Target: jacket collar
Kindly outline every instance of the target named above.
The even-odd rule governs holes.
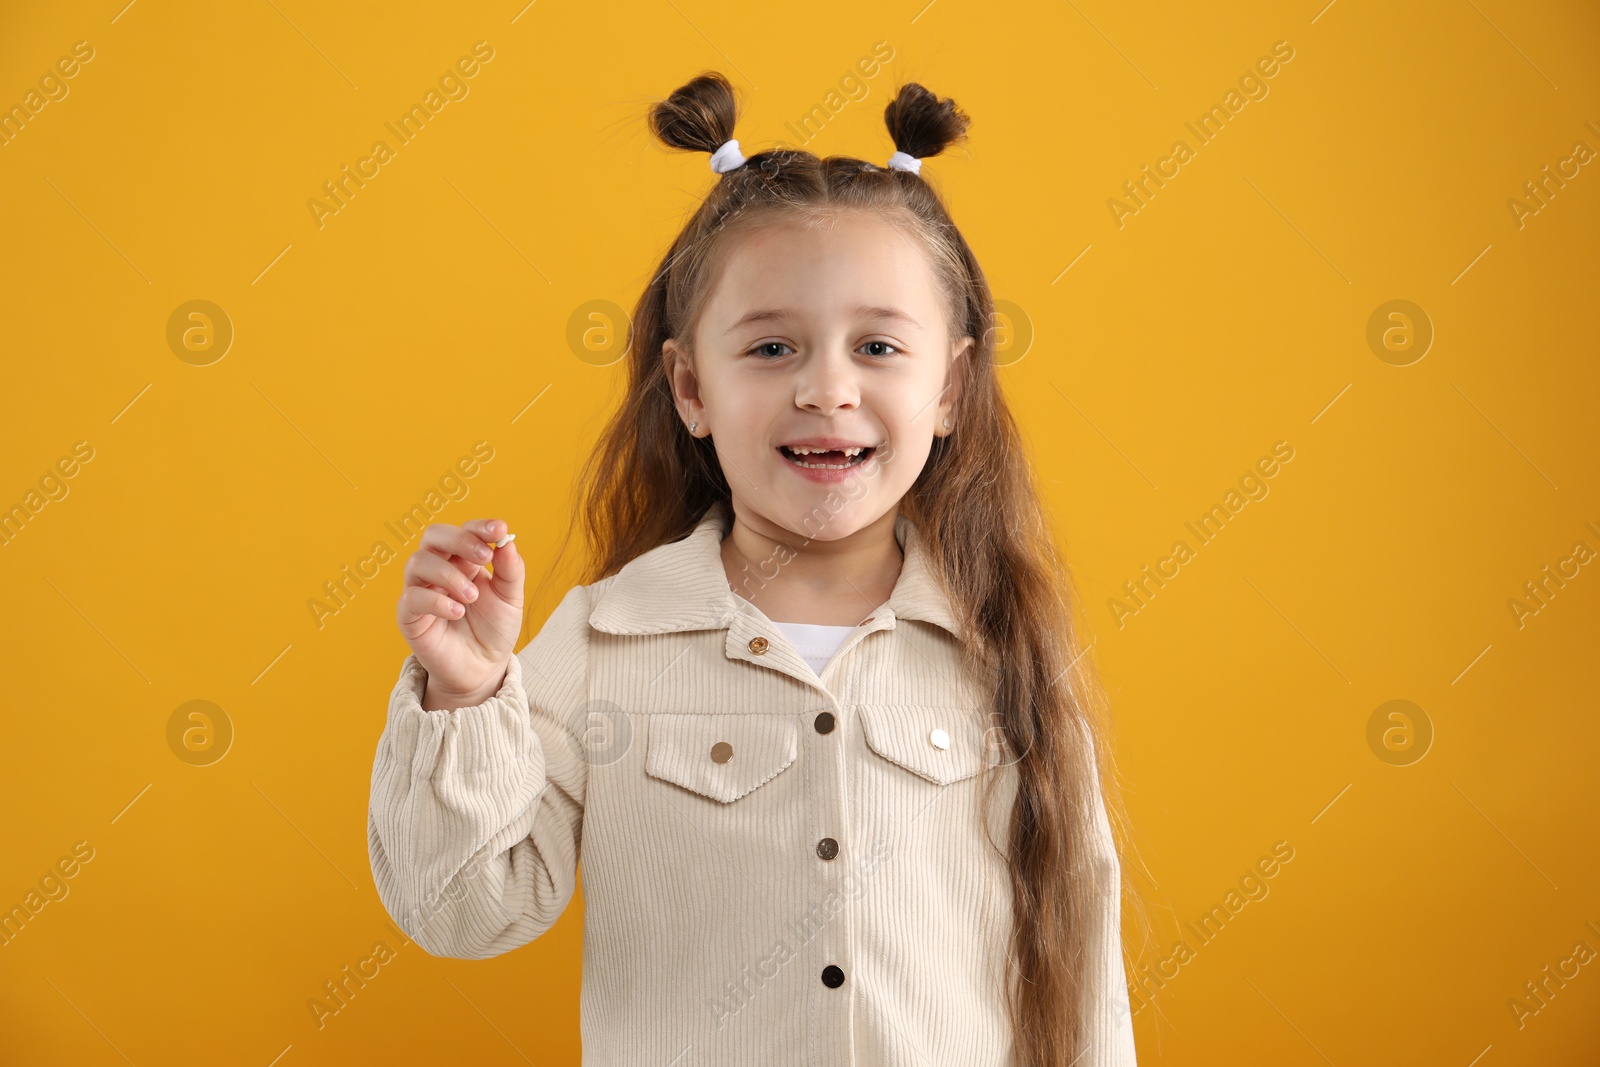
[[[655,547],[630,561],[615,576],[588,616],[591,626],[602,632],[637,635],[731,627],[740,616],[753,616],[758,609],[731,588],[721,559],[720,544],[732,514],[727,501],[713,503],[687,538]],[[887,602],[874,613],[874,628],[893,628],[896,619],[912,619],[935,624],[960,637],[958,625],[939,583],[915,525],[902,514],[895,519],[894,534],[903,551],[902,570]]]

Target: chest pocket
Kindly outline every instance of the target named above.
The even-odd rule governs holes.
[[[754,714],[655,714],[648,717],[645,768],[647,774],[723,803],[732,803],[774,778],[796,761],[798,728],[794,717]]]
[[[859,705],[866,741],[872,752],[937,785],[947,785],[976,775],[986,764],[985,739],[979,714],[968,708],[934,705],[874,705]]]

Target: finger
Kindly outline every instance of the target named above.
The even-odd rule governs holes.
[[[489,581],[495,588],[497,593],[503,596],[507,595],[523,581],[525,576],[525,564],[516,548],[516,542],[510,541],[493,551],[493,572],[488,577]]]
[[[465,603],[471,603],[477,600],[480,592],[474,581],[482,568],[475,564],[469,565],[473,573],[466,573],[452,561],[430,552],[416,552],[408,559],[405,570],[405,586],[424,584],[430,585]]]
[[[479,563],[488,562],[492,557],[492,542],[504,535],[506,524],[502,519],[478,519],[469,521],[459,526],[444,524],[432,524],[424,530],[422,546],[445,557],[455,556],[468,561]]]
[[[500,519],[475,519],[464,523],[461,528],[470,543],[471,552],[465,554],[469,558],[485,560],[477,551],[480,546],[493,552],[495,543],[503,538],[509,531],[508,523]]]
[[[484,541],[492,542],[498,540],[510,531],[507,524],[503,519],[486,519],[470,520],[462,524],[462,529]]]
[[[417,554],[424,558],[431,558],[446,561],[457,569],[466,580],[471,581],[483,572],[483,565],[490,557],[474,560],[455,554],[446,542],[448,537],[443,528],[430,535],[425,531],[421,547]],[[406,570],[407,576],[414,575],[414,566],[409,559]],[[468,541],[473,544],[482,545],[477,539],[469,537]]]
[[[446,561],[448,565],[453,567],[469,582],[475,581],[481,575],[486,574],[486,560],[482,563],[471,561],[455,555],[450,555]]]
[[[458,620],[464,616],[464,607],[441,591],[432,587],[413,585],[404,589],[399,599],[399,610],[402,624],[428,616],[436,616],[447,621]]]

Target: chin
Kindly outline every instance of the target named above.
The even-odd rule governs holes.
[[[793,505],[784,512],[786,521],[782,524],[802,538],[820,542],[829,542],[844,539],[867,527],[878,517],[864,500],[853,501],[836,494],[823,494],[809,502]]]

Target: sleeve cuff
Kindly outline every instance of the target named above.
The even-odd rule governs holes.
[[[478,773],[506,767],[507,763],[528,763],[534,760],[534,742],[520,656],[514,654],[508,662],[506,675],[498,691],[480,703],[452,709],[424,710],[421,703],[429,675],[412,652],[405,659],[391,706],[391,723],[396,727],[411,726],[401,734],[437,737],[459,772]],[[434,746],[419,746],[418,753]]]

